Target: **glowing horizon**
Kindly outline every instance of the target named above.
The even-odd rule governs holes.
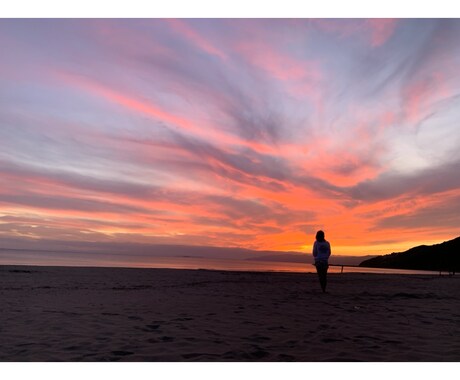
[[[382,254],[422,244],[434,244],[460,235],[460,131],[456,125],[459,114],[460,20],[400,19],[134,19],[130,20],[106,19],[1,19],[0,24],[0,140],[0,238],[73,241],[92,242],[131,242],[248,248],[257,250],[310,251],[316,229],[323,229],[336,254],[355,255]]]

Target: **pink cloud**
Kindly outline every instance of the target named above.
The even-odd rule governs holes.
[[[108,19],[101,20],[97,19],[86,20],[88,28],[86,30],[87,38],[94,39],[98,41],[100,47],[106,51],[110,51],[113,56],[125,65],[130,61],[125,58],[135,56],[141,51],[147,51],[151,54],[172,60],[177,57],[177,53],[169,46],[163,43],[160,39],[156,39],[154,35],[140,32],[114,20]],[[150,22],[143,20],[138,20],[137,25],[148,27]]]
[[[389,39],[393,35],[397,25],[397,19],[368,19],[367,23],[370,28],[371,33],[370,36],[371,42],[371,46],[376,47],[380,46],[386,43]]]
[[[321,113],[324,109],[324,87],[328,85],[325,82],[326,75],[319,60],[310,60],[297,58],[293,54],[286,51],[279,41],[274,42],[268,41],[260,36],[254,30],[250,34],[251,38],[236,40],[233,43],[234,50],[239,53],[242,57],[258,71],[268,76],[271,81],[276,82],[279,91],[284,92],[298,100],[308,99],[313,106],[314,112]]]
[[[316,62],[303,60],[298,60],[291,57],[286,53],[276,49],[263,41],[240,41],[236,43],[236,49],[252,64],[260,68],[277,79],[285,81],[292,81],[307,80],[318,81],[323,78],[321,68]]]
[[[184,21],[177,19],[168,19],[167,22],[175,32],[189,40],[196,46],[203,51],[207,53],[218,57],[223,60],[225,60],[226,56],[224,52],[217,48],[208,40],[201,35]]]
[[[258,152],[265,153],[273,152],[274,148],[269,145],[262,142],[250,141],[240,138],[233,134],[221,130],[219,125],[205,120],[201,120],[195,121],[185,117],[177,115],[150,101],[140,99],[126,91],[122,92],[96,82],[81,77],[77,77],[67,73],[60,72],[55,74],[59,79],[70,85],[82,88],[94,95],[109,100],[109,101],[123,106],[128,110],[135,111],[166,122],[178,127],[182,130],[208,141],[213,141],[218,142],[221,147],[231,145],[248,147]]]
[[[432,112],[435,102],[448,97],[454,94],[450,88],[445,74],[439,71],[435,71],[427,75],[424,75],[410,82],[408,86],[403,89],[403,100],[402,105],[403,114],[406,120],[413,125],[415,125],[427,115]]]
[[[330,19],[317,19],[311,20],[312,25],[324,32],[337,35],[341,38],[349,38],[358,34],[364,36],[369,42],[372,47],[377,47],[383,45],[393,34],[396,28],[398,20],[394,19],[382,19],[372,18],[364,20]]]
[[[337,35],[341,38],[345,38],[350,36],[360,31],[361,23],[355,20],[343,19],[312,19],[307,21],[316,28],[324,32]]]

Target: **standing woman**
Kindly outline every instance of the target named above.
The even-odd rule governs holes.
[[[324,232],[320,230],[316,235],[316,240],[313,246],[313,254],[315,262],[316,269],[318,274],[321,287],[323,292],[326,292],[328,263],[328,260],[331,254],[331,250],[329,242],[325,240],[325,236]]]

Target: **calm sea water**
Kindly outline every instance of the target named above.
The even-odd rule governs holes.
[[[163,258],[157,257],[151,263],[147,263],[142,267],[189,269],[227,270],[240,271],[264,271],[310,273],[316,273],[316,268],[311,264],[281,262],[246,260],[194,258]],[[387,274],[439,274],[439,272],[376,268],[344,267],[343,273],[364,273]],[[330,266],[328,273],[340,273],[342,269],[336,266]]]
[[[72,254],[68,253],[28,251],[12,251],[0,250],[0,265],[28,265],[51,266],[85,266],[108,267],[155,268],[192,269],[241,271],[264,271],[310,273],[316,273],[315,267],[311,264],[282,262],[248,260],[216,259],[190,257],[142,257],[137,256],[129,257],[125,255],[97,255],[85,253]],[[343,273],[364,273],[387,274],[439,274],[439,272],[408,270],[352,267],[344,267]],[[329,273],[340,273],[342,267],[330,266]]]

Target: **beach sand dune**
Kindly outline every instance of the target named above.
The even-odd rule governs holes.
[[[234,272],[194,270],[1,266],[0,271],[0,361],[312,361],[460,361],[460,277],[420,275],[335,274],[329,276],[329,293],[322,294],[315,274]]]

